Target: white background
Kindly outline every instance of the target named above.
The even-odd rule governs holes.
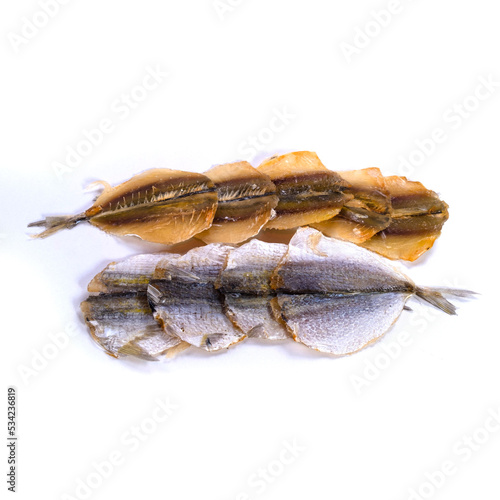
[[[498,216],[500,77],[498,6],[490,0],[357,1],[223,0],[217,9],[211,1],[70,1],[46,18],[38,2],[25,0],[1,4],[1,144],[2,382],[18,388],[18,497],[24,499],[110,498],[195,499],[315,499],[499,498],[500,431],[489,415],[499,412],[500,340],[498,325]],[[111,260],[146,251],[158,251],[162,246],[115,238],[85,224],[45,240],[29,240],[26,224],[43,216],[83,211],[93,200],[82,188],[100,178],[115,184],[151,166],[203,171],[215,164],[249,158],[254,165],[271,154],[305,149],[315,151],[332,171],[378,166],[386,173],[405,174],[439,192],[450,205],[450,219],[435,247],[417,263],[403,266],[419,284],[461,286],[481,292],[480,298],[459,304],[459,316],[449,317],[414,303],[383,341],[355,355],[339,359],[317,354],[293,343],[267,345],[249,341],[218,355],[190,352],[164,364],[118,361],[103,354],[90,340],[79,310],[88,281]],[[63,173],[53,165],[66,162],[68,147],[75,148],[104,118],[114,129],[79,162]],[[164,423],[153,423],[157,398],[168,399],[178,407]],[[154,90],[137,90],[150,67],[168,73]],[[96,475],[94,465],[119,454],[122,460],[105,479]],[[413,152],[414,165],[403,166],[402,158],[410,158],[418,140],[428,144],[428,156]],[[131,431],[143,424],[149,433],[137,447],[130,443]],[[480,87],[481,102],[473,97],[482,79],[494,82],[489,94]],[[120,101],[131,92],[143,100],[125,109]],[[261,135],[258,151],[249,152],[248,137]],[[296,458],[284,452],[284,441],[299,448]],[[428,141],[438,127],[442,143],[432,146]],[[456,117],[465,99],[468,117]],[[289,116],[282,123],[272,119],[278,112]],[[445,461],[453,473],[438,474]],[[401,336],[410,338],[399,350]],[[90,492],[80,485],[90,480]]]

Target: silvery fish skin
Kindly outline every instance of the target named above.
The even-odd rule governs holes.
[[[225,303],[226,313],[233,323],[249,337],[271,340],[282,340],[292,337],[283,324],[275,319],[269,300],[274,296],[274,291],[271,286],[271,278],[276,268],[282,260],[288,249],[286,245],[274,243],[265,243],[259,240],[253,240],[229,252],[225,265],[221,271],[220,277],[216,283],[216,287],[223,292]]]
[[[154,360],[164,355],[168,354],[169,350],[177,346],[182,342],[179,338],[164,331],[152,316],[146,292],[128,292],[130,293],[110,294],[89,297],[82,305],[82,311],[89,327],[92,338],[100,345],[105,352],[115,357],[127,355],[147,360]]]
[[[220,244],[212,244],[191,250],[184,255],[170,254],[136,256],[119,263],[112,263],[91,282],[88,289],[95,294],[81,304],[95,340],[113,356],[129,355],[150,359],[158,359],[189,346],[207,351],[218,351],[238,343],[247,337],[274,340],[292,339],[318,351],[340,356],[354,353],[378,340],[395,323],[410,297],[416,296],[449,314],[455,314],[455,307],[443,296],[448,294],[466,298],[474,293],[466,290],[419,287],[388,260],[355,244],[327,237],[313,228],[300,228],[287,245],[253,240],[238,247]],[[138,342],[131,334],[138,327]]]
[[[147,360],[155,360],[166,355],[168,356],[188,346],[179,338],[163,330],[153,317],[146,291],[156,268],[161,262],[165,266],[167,262],[179,256],[174,254],[146,254],[132,257],[124,261],[110,264],[89,283],[88,290],[91,295],[82,303],[81,308],[92,338],[106,353],[114,357],[132,356]]]
[[[196,237],[206,243],[241,243],[257,235],[272,231],[286,231],[309,225],[329,236],[353,242],[392,259],[415,260],[432,246],[448,216],[447,206],[437,195],[420,184],[401,177],[384,177],[378,168],[371,168],[337,173],[327,169],[315,153],[307,151],[299,151],[271,157],[255,168],[245,161],[217,165],[203,174],[166,169],[154,169],[143,172],[114,187],[103,181],[96,183],[104,189],[89,209],[79,215],[47,217],[28,226],[45,228],[37,237],[44,238],[64,228],[71,228],[82,222],[87,222],[109,233],[122,236],[136,236],[148,241],[171,245]]]
[[[148,288],[149,301],[154,304],[154,317],[162,325],[165,330],[191,345],[210,351],[226,348],[244,339],[245,333],[229,319],[224,310],[224,297],[214,285],[223,267],[231,246],[219,244],[213,244],[193,249],[167,266],[157,268]]]
[[[277,296],[274,302],[275,315],[283,320],[294,339],[314,349],[338,355],[350,354],[359,350],[382,336],[399,317],[408,298],[417,292],[417,288],[411,280],[383,259],[355,245],[322,236],[319,232],[309,229],[297,233],[290,243],[287,253],[273,275],[271,280]]]

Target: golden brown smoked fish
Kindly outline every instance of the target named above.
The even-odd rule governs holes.
[[[392,259],[414,260],[432,246],[448,216],[447,205],[439,199],[438,195],[418,183],[409,181],[402,177],[385,177],[375,168],[337,173],[327,169],[314,152],[302,151],[271,157],[255,169],[247,161],[219,165],[202,174],[163,169],[146,171],[115,187],[103,182],[104,191],[89,209],[77,216],[49,217],[29,225],[46,227],[37,237],[45,237],[63,228],[69,228],[86,221],[112,234],[138,236],[144,240],[166,244],[175,244],[195,236],[207,243],[240,243],[256,235],[262,230],[289,230],[309,225],[321,230],[324,234],[365,246]]]

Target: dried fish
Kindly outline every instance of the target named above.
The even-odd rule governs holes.
[[[329,219],[337,215],[346,202],[354,197],[344,192],[349,185],[340,175],[327,169],[321,162],[315,153],[298,152],[271,158],[265,161],[257,169],[268,175],[277,188],[279,200],[276,210],[276,217],[268,222],[266,227],[270,229],[287,229],[299,227]]]
[[[448,205],[438,198],[436,193],[428,190],[419,182],[410,181],[403,177],[392,176],[385,178],[387,188],[391,201],[391,219],[388,225],[370,239],[362,242],[362,246],[392,259],[415,260],[433,246],[435,240],[439,237],[442,227],[448,218]]]
[[[128,355],[147,360],[153,360],[186,346],[179,338],[165,331],[153,317],[146,291],[156,268],[161,263],[165,266],[167,262],[180,256],[175,254],[147,254],[132,257],[122,262],[109,264],[102,272],[95,276],[88,286],[88,290],[92,295],[80,306],[87,321],[91,336],[104,351],[114,357]]]
[[[386,185],[386,179],[381,173],[379,169],[373,168],[342,172],[342,177],[351,185],[346,191],[354,197],[345,203],[337,217],[311,225],[327,236],[334,237],[360,244],[372,237],[389,226],[391,222],[392,208],[390,195]]]
[[[181,340],[177,337],[164,331],[152,315],[146,292],[129,292],[125,293],[90,296],[82,305],[82,311],[87,319],[91,336],[104,351],[115,357],[127,355],[147,360],[154,360],[159,357],[168,354],[169,350],[181,344]]]
[[[240,243],[256,235],[262,230],[287,230],[309,225],[321,230],[324,234],[362,245],[392,259],[414,260],[432,246],[448,216],[447,205],[433,192],[418,183],[409,181],[403,177],[385,177],[375,168],[337,173],[327,169],[314,152],[302,151],[272,157],[254,169],[248,162],[237,162],[216,166],[202,174],[165,169],[155,169],[144,172],[115,187],[101,181],[104,190],[89,209],[79,215],[50,217],[30,224],[29,227],[46,227],[37,237],[45,237],[65,228],[71,228],[82,222],[88,222],[107,232],[118,235],[135,235],[145,240],[171,245],[195,236],[207,243]]]
[[[416,296],[449,314],[455,314],[456,308],[444,295],[470,297],[474,292],[444,288],[427,288],[417,286],[388,260],[352,243],[327,237],[313,228],[301,228],[295,233],[288,246],[253,240],[238,247],[221,244],[213,244],[193,249],[183,255],[161,254],[132,257],[120,263],[112,263],[91,282],[88,289],[93,295],[82,303],[82,310],[93,337],[107,352],[117,357],[124,355],[138,356],[144,359],[156,359],[188,345],[208,351],[217,351],[238,343],[247,337],[275,340],[292,339],[318,351],[338,355],[351,354],[378,340],[396,321],[410,297]]]
[[[255,169],[247,162],[238,162],[216,166],[206,172],[207,176],[213,181],[217,191],[218,199],[217,209],[210,228],[200,233],[196,237],[207,243],[221,242],[226,243],[238,243],[246,240],[256,235],[273,215],[273,210],[277,206],[279,199],[276,193],[276,186],[268,176]]]
[[[274,291],[271,286],[271,279],[275,270],[287,252],[288,247],[282,244],[272,243],[266,243],[259,240],[253,240],[237,248],[232,249],[228,254],[225,264],[215,285],[224,295],[226,313],[233,323],[244,332],[245,336],[273,340],[282,340],[291,337],[286,328],[280,321],[276,321],[270,303]]]
[[[223,305],[223,296],[214,286],[228,254],[232,247],[220,244],[211,244],[206,246],[193,249],[186,254],[169,263],[167,267],[159,266],[148,288],[149,301],[154,304],[155,317],[165,330],[191,345],[211,351],[227,347],[244,339],[244,333],[226,316]]]
[[[217,207],[218,197],[213,183],[209,178],[202,174],[165,169],[154,169],[142,173],[115,187],[102,183],[104,190],[91,207],[83,213],[75,216],[52,217],[30,224],[30,226],[44,226],[48,228],[38,236],[43,237],[48,236],[61,229],[74,227],[78,223],[86,221],[107,232],[121,236],[134,235],[151,242],[172,243],[186,240],[211,226]]]

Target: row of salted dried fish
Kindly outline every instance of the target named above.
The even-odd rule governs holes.
[[[351,243],[327,237],[313,228],[302,228],[297,231],[288,245],[268,243],[255,239],[238,247],[221,244],[211,244],[193,249],[183,255],[165,253],[140,255],[109,265],[93,279],[88,288],[91,294],[82,304],[82,311],[93,338],[106,352],[115,357],[130,356],[151,360],[174,354],[188,347],[217,351],[237,343],[247,337],[275,340],[292,339],[316,350],[337,355],[351,354],[379,339],[399,317],[409,297],[415,295],[449,314],[455,314],[455,308],[442,294],[468,297],[473,292],[451,289],[418,287],[386,259]]]
[[[30,224],[47,228],[37,236],[44,237],[64,228],[71,228],[84,220],[107,232],[118,235],[134,235],[148,241],[170,244],[181,242],[195,236],[207,243],[240,243],[256,235],[263,229],[285,230],[305,226],[312,226],[327,235],[355,243],[392,259],[414,260],[432,246],[448,216],[448,207],[434,192],[427,189],[420,183],[396,176],[385,177],[375,168],[337,173],[327,169],[315,153],[304,151],[272,157],[254,169],[247,161],[215,166],[204,174],[165,169],[148,170],[115,187],[101,181],[104,190],[87,211],[74,216],[52,217]]]

